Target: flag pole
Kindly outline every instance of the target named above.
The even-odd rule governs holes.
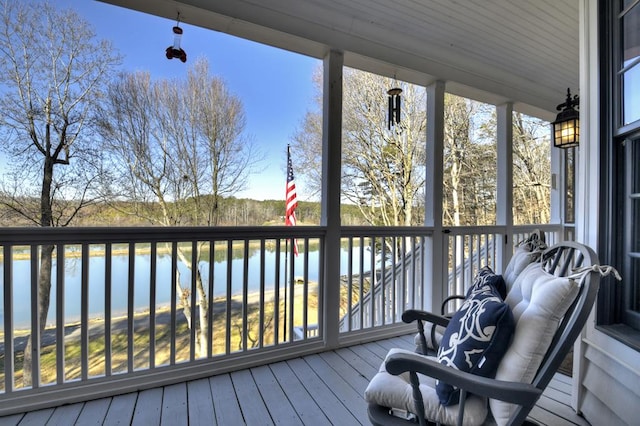
[[[289,267],[288,258],[288,243],[289,239],[287,238],[285,241],[285,250],[284,281],[285,285],[284,292],[284,304],[283,327],[283,341],[286,342],[287,340],[287,303],[288,299],[287,295],[288,283],[288,271]],[[287,199],[288,193],[288,178],[289,174],[290,154],[290,147],[288,143],[287,148],[287,172],[286,183],[287,181],[285,196],[285,227],[288,223],[287,215],[288,213],[287,205],[288,201]]]
[[[287,148],[287,172],[286,181],[285,204],[285,226],[295,226],[297,222],[295,211],[298,205],[297,195],[290,152],[290,146],[288,143]],[[296,238],[287,238],[285,245],[286,250],[285,259],[285,269],[292,268],[287,280],[287,271],[285,270],[285,327],[284,338],[286,339],[288,325],[286,321],[287,311],[287,286],[292,285],[290,297],[294,296],[293,289],[294,265],[294,257],[291,255],[291,263],[289,266],[288,253],[289,252],[288,245],[289,239],[291,239],[292,245],[292,252],[297,258],[298,254],[298,248]],[[293,298],[288,308],[292,310],[290,321],[293,321],[293,312],[294,304]],[[291,279],[291,283],[287,282]]]
[[[287,278],[288,274],[288,264],[289,266],[288,259],[288,238],[285,241],[285,262],[284,281],[285,285],[284,292],[284,313],[283,330],[284,328],[283,337],[283,341],[286,342],[287,340],[287,300],[288,302],[287,294],[288,282]]]

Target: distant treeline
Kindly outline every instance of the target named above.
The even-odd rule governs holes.
[[[230,197],[221,199],[218,205],[220,226],[265,226],[284,225],[284,200],[266,200],[262,201],[240,198]],[[114,203],[96,203],[83,209],[68,226],[153,226],[158,224],[138,216],[125,213],[131,211],[126,202]],[[320,225],[320,202],[299,201],[296,213],[299,225]],[[357,206],[345,204],[341,206],[342,225],[365,225]],[[33,226],[34,223],[13,214],[0,204],[0,226]],[[159,207],[150,202],[147,207],[149,211]],[[182,225],[190,225],[183,222]]]

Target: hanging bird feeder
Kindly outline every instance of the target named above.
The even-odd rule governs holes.
[[[180,47],[181,39],[183,31],[179,26],[179,13],[176,25],[173,27],[174,39],[174,43],[166,49],[166,55],[167,59],[179,58],[182,63],[186,62],[187,58],[186,52]]]

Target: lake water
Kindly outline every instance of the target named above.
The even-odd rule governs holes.
[[[29,327],[31,290],[30,287],[30,260],[15,260],[13,264],[13,320],[16,328]],[[73,321],[80,318],[81,306],[81,260],[77,258],[65,258],[64,293],[65,321]],[[105,300],[105,262],[103,256],[89,256],[89,317],[103,317]],[[112,256],[112,315],[125,314],[127,309],[129,265],[128,254]],[[134,305],[136,310],[148,309],[150,297],[150,255],[136,254],[134,269]],[[166,305],[170,304],[171,288],[171,259],[169,255],[157,254],[156,295],[156,306]],[[261,266],[259,249],[249,256],[247,280],[248,293],[259,291]],[[213,262],[214,291],[214,297],[227,296],[227,260]],[[244,259],[239,258],[231,260],[231,294],[241,294],[245,280],[244,273]],[[264,263],[265,287],[267,291],[275,289],[276,280],[276,252],[266,250]],[[319,252],[315,250],[308,253],[309,260],[308,280],[317,282],[319,274]],[[47,321],[48,325],[55,323],[56,306],[55,259],[51,295],[51,302]],[[190,287],[191,279],[191,271],[178,261],[181,283],[183,287]],[[302,277],[304,270],[304,253],[294,258],[294,277]],[[353,272],[357,274],[360,261],[360,249],[355,247],[352,252],[353,260]],[[280,253],[280,286],[284,289],[285,275],[285,255]],[[208,284],[209,274],[209,262],[200,262],[199,267],[204,281]],[[0,322],[4,325],[4,287],[0,287]],[[365,272],[370,269],[371,258],[369,250],[364,250],[363,260]],[[347,271],[348,249],[341,249],[342,271]],[[0,282],[3,278],[4,266],[0,262]]]

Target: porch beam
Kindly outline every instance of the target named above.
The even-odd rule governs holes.
[[[322,180],[321,209],[321,225],[326,227],[327,231],[324,248],[323,276],[321,280],[321,295],[323,302],[322,317],[319,322],[324,326],[325,343],[328,349],[338,347],[339,327],[340,285],[340,230],[341,226],[340,213],[341,179],[341,145],[343,82],[343,70],[344,56],[342,52],[331,50],[324,59],[323,104]]]

